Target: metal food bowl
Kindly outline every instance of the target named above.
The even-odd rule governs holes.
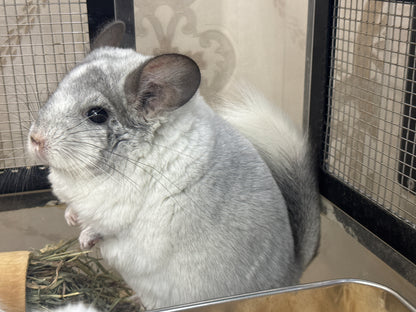
[[[409,311],[416,312],[416,308],[412,306],[398,294],[392,290],[384,286],[367,281],[347,279],[329,281],[307,284],[303,285],[272,290],[208,301],[160,310],[157,311],[174,312],[178,311],[197,312],[293,312],[328,312],[332,311],[341,312],[345,311],[352,312],[382,312],[387,311],[402,312]]]

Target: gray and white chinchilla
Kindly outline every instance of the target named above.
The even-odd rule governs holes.
[[[320,203],[317,182],[306,140],[284,116],[258,94],[249,90],[243,91],[241,103],[230,101],[214,111],[199,94],[200,70],[193,60],[181,54],[166,54],[153,57],[142,55],[130,49],[117,48],[125,30],[123,22],[114,22],[105,27],[94,43],[92,52],[61,81],[57,89],[41,109],[30,130],[28,148],[34,157],[50,166],[49,178],[56,196],[68,205],[65,216],[70,225],[81,225],[80,243],[83,249],[98,245],[105,260],[121,274],[147,308],[157,308],[296,284],[305,268],[317,252],[320,230]]]

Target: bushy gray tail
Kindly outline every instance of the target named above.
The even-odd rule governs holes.
[[[275,106],[270,103],[263,97],[245,85],[238,93],[241,98],[237,100],[227,100],[214,107],[216,111],[249,139],[259,152],[268,165],[287,203],[295,245],[295,252],[300,265],[305,268],[314,257],[319,243],[320,231],[320,200],[316,176],[307,140],[283,113]]]

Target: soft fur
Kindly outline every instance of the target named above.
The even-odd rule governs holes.
[[[236,89],[232,100],[226,98],[215,108],[218,113],[249,139],[269,166],[287,204],[295,242],[295,249],[296,255],[303,267],[306,267],[315,255],[319,243],[320,229],[319,215],[320,207],[319,192],[317,188],[316,169],[313,165],[312,158],[307,136],[302,135],[287,115],[247,84],[239,84]]]
[[[210,108],[190,83],[173,84],[180,77],[199,74],[190,61],[180,56],[169,56],[158,59],[141,55],[132,50],[104,46],[89,54],[84,61],[68,74],[42,109],[30,132],[29,149],[35,157],[47,161],[50,167],[50,179],[55,194],[68,205],[67,222],[83,226],[80,241],[85,249],[98,243],[104,258],[119,271],[147,308],[156,308],[295,284],[316,251],[319,234],[319,207],[315,178],[310,166],[305,140],[292,128],[280,123],[279,113],[266,116],[268,120],[276,120],[277,124],[266,132],[240,128],[244,136]],[[96,105],[108,111],[108,120],[101,124],[92,123],[85,114]],[[256,99],[245,103],[251,107],[261,105]],[[231,121],[232,110],[222,114]],[[175,67],[176,58],[186,69]],[[173,67],[160,74],[162,66]],[[133,79],[141,80],[136,86]],[[252,140],[259,152],[248,139]]]

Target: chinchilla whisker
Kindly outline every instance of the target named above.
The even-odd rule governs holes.
[[[75,154],[80,154],[80,156],[76,156],[77,159],[82,162],[95,168],[104,173],[109,177],[114,179],[114,177],[106,171],[105,172],[104,168],[100,167],[95,163],[91,161],[90,160],[87,164],[85,158],[80,157],[83,155],[89,157],[98,158],[99,161],[110,169],[116,172],[125,178],[136,187],[138,187],[137,183],[133,180],[129,178],[121,171],[114,166],[109,165],[106,161],[105,157],[100,155],[94,155],[83,150],[79,149]],[[148,170],[147,172],[144,168],[140,167],[141,163],[139,162],[134,162],[121,155],[117,157],[122,157],[129,161],[135,165],[136,165],[146,173],[150,175],[154,178]],[[93,144],[90,144],[90,146],[97,147]],[[77,141],[72,141],[74,143],[77,143]],[[71,143],[71,141],[67,141],[69,142],[67,143]],[[75,156],[71,154],[71,156],[75,157]],[[71,151],[68,150],[70,154]]]
[[[90,131],[89,131],[85,129],[81,129],[83,130],[74,131],[70,132],[70,135],[81,134],[79,133],[84,133],[88,134],[88,138],[99,138],[103,137],[99,134],[91,134]]]
[[[69,131],[74,129],[75,128],[79,126],[87,120],[88,120],[88,117],[84,117],[82,120],[73,126],[65,129],[65,131]],[[85,131],[87,130],[82,130]]]
[[[149,172],[144,169],[143,166],[150,168],[153,172],[155,172],[168,183],[168,184],[173,186],[179,192],[180,192],[184,191],[180,188],[174,183],[165,175],[159,170],[157,169],[153,166],[145,163],[141,161],[135,161],[129,158],[119,154],[112,152],[113,155],[120,157],[126,160],[130,163],[135,165],[139,165],[139,168],[148,174],[167,191],[168,195],[172,196],[174,193],[171,191],[169,189],[165,184],[161,183],[161,179],[156,178],[153,174],[152,172]],[[196,201],[192,200],[194,199],[186,194],[184,195],[196,206],[194,207],[199,207],[199,205]],[[180,208],[185,209],[176,199],[172,197],[172,198],[178,205]]]
[[[132,164],[137,166],[144,172],[154,179],[157,183],[163,187],[169,196],[175,195],[163,182],[159,179],[162,178],[170,185],[176,188],[177,191],[181,192],[182,190],[176,185],[159,170],[150,165],[137,160],[133,160],[123,155],[112,152],[112,154],[125,160]],[[122,172],[113,166],[106,164],[109,169],[113,170],[121,175],[126,178],[134,187],[138,187],[135,181],[129,178]],[[190,196],[186,195],[189,200],[197,207],[199,206],[197,202],[195,202]],[[105,170],[99,167],[94,164],[91,164],[97,169],[105,173]],[[184,208],[174,197],[171,198],[177,203],[179,207]],[[161,177],[157,179],[153,173],[154,171]],[[103,156],[99,156],[101,160],[107,160]],[[144,167],[146,167],[153,171],[151,172],[147,171]],[[84,155],[89,156],[94,156],[90,155],[84,151]],[[91,146],[98,147],[94,144],[90,143]],[[108,174],[110,178],[114,178],[112,176]],[[80,157],[79,160],[83,160]]]
[[[150,172],[144,169],[144,167],[146,167],[155,172],[162,178],[166,180],[169,184],[173,186],[178,190],[180,191],[180,188],[177,186],[169,179],[159,170],[150,165],[138,160],[134,160],[124,155],[119,154],[114,152],[111,152],[112,155],[116,156],[125,160],[131,164],[137,166],[141,169],[148,174],[152,176],[152,179],[156,177]],[[114,166],[110,166],[106,164],[111,169],[116,171],[122,175],[125,176],[125,174],[120,171],[117,170]],[[99,147],[91,143],[88,144],[93,147]],[[103,156],[99,156],[102,160],[106,160]],[[166,190],[168,190],[166,186],[163,184],[161,184]],[[159,182],[160,183],[160,180],[156,180]]]
[[[32,120],[36,119],[35,118],[34,112],[38,111],[41,105],[41,100],[39,96],[39,91],[37,85],[33,80],[31,81],[30,77],[32,76],[29,75],[25,76],[25,90],[24,94],[20,95],[20,97],[18,97],[18,100],[25,104]],[[30,103],[35,104],[35,107],[31,107]],[[28,92],[28,88],[30,88],[31,93]],[[34,97],[34,101],[31,99]]]
[[[25,113],[28,113],[31,120],[33,120],[35,119],[34,112],[33,114],[34,109],[30,107],[30,103],[31,103],[30,99],[29,99],[23,95],[18,95],[17,97],[17,101],[18,101],[20,105],[20,103],[24,104],[26,106],[26,110]],[[21,117],[19,116],[20,118],[18,119],[21,119]]]
[[[67,133],[80,125],[84,120],[79,123],[71,127],[66,128],[62,133]],[[55,143],[58,143],[62,141],[67,139],[67,136],[65,135],[60,135],[56,137],[58,138],[57,139]],[[89,133],[89,132],[90,131],[82,129],[84,130],[81,130],[69,133],[71,134],[71,135],[79,133],[84,133],[82,132]],[[88,135],[89,138],[94,138],[94,136]]]
[[[98,166],[93,162],[82,157],[81,158],[82,155],[89,156],[91,156],[89,154],[81,151],[79,157],[78,155],[70,154],[70,151],[68,151],[67,155],[69,156],[66,158],[76,158],[77,162],[81,162],[98,170],[104,174],[110,179],[111,179],[115,180],[113,176],[102,168]],[[136,186],[134,182],[135,181],[129,181],[134,183],[134,186]],[[112,169],[116,171],[118,170],[114,168],[113,168]],[[81,171],[81,169],[78,170]]]
[[[40,106],[41,100],[40,102],[38,86],[35,82],[34,74],[27,73],[14,67],[15,72],[20,74],[19,76],[25,78],[16,80],[16,88],[17,94],[16,98],[19,103],[23,103],[27,108],[28,113],[30,114],[30,118],[35,119],[33,111],[37,112]],[[38,106],[33,109],[29,104],[34,102]],[[35,101],[30,100],[35,96]]]
[[[135,162],[134,164],[139,166],[138,167],[147,174],[153,179],[155,179],[156,182],[163,187],[167,193],[171,198],[181,209],[186,210],[184,206],[180,204],[176,198],[172,197],[173,193],[169,188],[158,179],[150,172],[146,170],[142,167],[140,165],[146,165],[140,162],[138,163]],[[102,168],[91,162],[86,163],[84,158],[77,156],[78,160],[83,162],[94,167],[94,168],[99,170],[103,173],[107,175],[108,178],[112,179],[117,182],[118,182],[112,175],[107,172]],[[136,182],[130,178],[126,176],[123,172],[117,169],[113,166],[108,166],[108,167],[121,175],[133,186],[139,190]],[[164,177],[167,181],[168,182],[174,186],[179,190],[180,189],[176,186],[165,177]],[[196,205],[196,204],[188,195],[187,197]],[[87,153],[82,153],[87,156],[92,156]],[[104,160],[105,160],[103,156],[98,156]],[[147,166],[151,167],[150,165]]]
[[[72,130],[78,127],[88,119],[88,117],[84,117],[83,119],[76,124],[63,130],[63,133],[67,133],[72,135],[75,134],[85,132],[85,133],[89,133],[88,137],[94,137],[90,135],[90,129],[83,129],[73,132],[70,130]],[[58,140],[55,142],[58,143],[67,138],[66,135],[64,136],[59,136]],[[71,131],[70,133],[67,132]]]
[[[153,166],[145,163],[141,161],[132,159],[124,155],[111,151],[111,154],[126,160],[129,163],[139,167],[145,172],[153,178],[167,191],[169,195],[173,194],[168,188],[165,184],[161,183],[160,177],[162,178],[170,185],[172,185],[177,191],[181,192],[182,190],[164,174]],[[183,155],[192,159],[196,162],[199,161],[189,155],[187,155],[177,151],[173,151],[181,156]],[[87,144],[95,148],[100,148],[100,147],[92,143],[83,142],[83,144]],[[126,177],[126,175],[116,169],[116,168],[109,166],[109,168],[114,170],[122,175]],[[187,196],[189,200],[193,202],[193,203],[197,208],[199,205],[193,199]],[[77,132],[71,132],[71,135],[75,133],[90,132],[86,130],[81,130]],[[154,172],[158,174],[160,178],[156,179]],[[144,167],[149,168],[152,172],[146,171]],[[104,161],[105,157],[100,156]],[[162,146],[161,147],[168,148],[170,147]],[[74,144],[79,142],[73,141]],[[73,130],[76,127],[72,127]],[[83,120],[88,119],[87,117]],[[180,206],[178,202],[179,207]],[[157,144],[152,144],[155,145]]]
[[[186,157],[198,163],[202,163],[200,161],[191,155],[175,149],[171,147],[156,143],[152,142],[151,145],[152,145],[164,148],[179,155],[180,156]],[[82,133],[84,132],[89,134],[88,137],[90,138],[94,138],[94,135],[91,135],[90,132],[91,132],[90,129],[81,129],[83,130],[76,131],[72,131],[70,134],[72,135]],[[68,129],[66,129],[66,131],[73,130],[76,126],[75,126]],[[101,137],[99,136],[101,135],[96,135],[97,138]],[[77,126],[79,126],[80,124],[79,122]],[[89,118],[86,118],[83,120],[87,119]]]
[[[152,145],[161,147],[178,154],[179,155],[191,159],[196,162],[200,163],[200,161],[194,157],[191,156],[191,155],[178,150],[176,150],[171,147],[165,146],[157,143],[151,142]],[[69,133],[72,135],[82,133],[84,132],[89,134],[89,138],[93,138],[95,136],[91,136],[91,132],[90,129],[83,129],[78,131],[71,131],[71,129],[72,130],[79,126],[89,118],[85,117],[84,119],[79,122],[75,125],[64,130],[66,132],[70,131],[72,132]],[[96,136],[99,137],[99,135]],[[61,138],[64,139],[64,138],[65,137]],[[59,141],[60,140],[56,141],[59,142]]]
[[[28,130],[31,128],[27,126],[23,123],[21,123],[21,127],[28,131]]]
[[[115,181],[114,177],[103,169],[98,166],[94,163],[90,161],[86,161],[86,159],[81,157],[82,152],[80,156],[74,155],[71,150],[67,150],[69,151],[62,151],[63,155],[63,159],[64,157],[68,163],[73,163],[72,167],[76,169],[75,172],[74,172],[68,174],[71,174],[73,178],[77,178],[80,175],[85,174],[85,168],[78,168],[80,162],[92,167],[98,170],[107,176],[108,179],[111,179]],[[132,182],[134,181],[130,181],[128,182]],[[88,154],[83,153],[86,155]]]
[[[15,153],[16,152],[12,150],[10,151],[3,151],[3,155],[1,155],[5,157],[3,158],[10,159],[11,159],[16,157]]]

